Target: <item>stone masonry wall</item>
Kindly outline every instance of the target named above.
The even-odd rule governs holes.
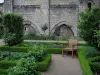
[[[77,36],[77,29],[76,25],[77,27],[79,13],[83,11],[87,8],[87,2],[85,1],[82,3],[81,4],[79,0],[50,0],[50,16],[49,13],[49,0],[5,0],[4,5],[4,11],[10,13],[10,12],[22,14],[25,20],[26,21],[30,21],[32,26],[36,31],[37,34],[43,34],[43,32],[41,28],[43,25],[47,25],[49,27],[49,18],[50,18],[50,33],[53,34],[56,29],[57,28],[63,24],[64,24],[70,27],[72,30],[74,34],[74,36]],[[94,6],[99,7],[100,5],[100,0],[94,0],[94,3],[92,3],[93,8]],[[48,36],[49,32],[49,28],[48,29],[47,31],[46,29],[46,33]]]

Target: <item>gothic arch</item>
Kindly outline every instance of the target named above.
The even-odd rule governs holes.
[[[62,26],[68,27],[73,36],[74,36],[74,31],[71,24],[70,26],[66,21],[61,21],[63,22],[60,22],[54,26],[52,30],[51,31],[52,36],[53,35],[57,29],[58,28]]]
[[[24,27],[28,27],[31,33],[35,31],[36,34],[40,34],[38,27],[33,23],[31,21],[25,20],[24,23],[24,25],[27,25]]]

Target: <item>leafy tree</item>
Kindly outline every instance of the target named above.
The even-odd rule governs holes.
[[[100,22],[100,9],[98,8],[90,8],[92,9],[87,9],[83,12],[80,14],[79,20],[78,27],[80,31],[79,33],[80,37],[84,39],[88,44],[93,45],[98,48],[98,38],[99,37],[95,36],[96,32],[96,30],[99,30]]]
[[[23,20],[22,16],[21,16],[17,14],[8,14],[4,15],[4,24],[3,22],[4,28],[4,36],[5,34],[4,39],[6,44],[10,46],[18,44],[22,42],[23,40],[24,29]]]

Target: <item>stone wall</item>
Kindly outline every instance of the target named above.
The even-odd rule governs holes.
[[[50,31],[50,33],[53,34],[58,27],[64,24],[70,27],[72,30],[74,34],[74,36],[77,36],[77,28],[76,26],[78,22],[78,17],[80,12],[81,12],[85,9],[87,8],[87,2],[88,0],[81,2],[79,1],[81,0],[50,0],[50,7],[49,6],[49,0],[5,0],[4,5],[4,11],[7,12],[19,13],[19,14],[23,15],[23,16],[25,20],[26,21],[30,21],[31,25],[35,30],[37,34],[43,34],[43,32],[41,28],[43,25],[47,25],[48,26],[48,30],[46,30],[46,34],[48,35],[49,33],[49,29]],[[99,7],[100,5],[100,0],[94,0],[94,2],[92,4],[93,8],[94,6]],[[49,26],[49,22],[50,20],[50,24]],[[49,9],[49,7],[50,8],[50,12]]]

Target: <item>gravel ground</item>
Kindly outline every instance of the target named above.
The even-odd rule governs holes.
[[[77,58],[77,57],[72,58],[70,54],[69,56],[65,55],[63,58],[60,54],[53,54],[52,57],[52,61],[50,65],[48,70],[46,71],[48,72],[43,72],[42,75],[82,75],[82,72],[79,61]]]

